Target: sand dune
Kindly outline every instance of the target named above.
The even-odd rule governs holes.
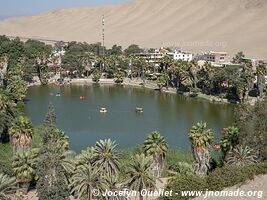
[[[107,46],[118,44],[124,47],[130,44],[135,43],[145,47],[150,47],[171,46],[180,47],[185,50],[196,52],[211,50],[220,50],[227,51],[232,55],[238,51],[243,50],[248,56],[258,58],[263,58],[267,59],[267,0],[135,0],[127,3],[116,5],[96,7],[87,7],[56,10],[51,11],[35,16],[14,18],[0,21],[0,34],[4,34],[12,36],[31,37],[35,37],[69,41],[73,40],[91,42],[101,41],[101,15],[105,13],[106,19],[106,42]]]

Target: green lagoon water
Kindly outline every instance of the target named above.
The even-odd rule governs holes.
[[[124,86],[90,85],[86,86],[78,85],[63,86],[65,87],[43,86],[34,86],[29,89],[27,98],[29,100],[26,105],[26,112],[35,125],[41,125],[45,116],[49,102],[52,102],[56,110],[58,127],[64,130],[70,139],[72,149],[78,152],[86,147],[94,145],[97,140],[110,138],[117,141],[119,148],[130,148],[142,144],[150,131],[160,131],[172,148],[178,148],[184,150],[190,150],[190,144],[188,138],[188,132],[194,123],[201,121],[206,121],[215,132],[218,140],[219,133],[222,128],[231,125],[233,121],[234,106],[213,103],[200,99],[185,97],[181,95],[162,93],[150,89],[136,88]],[[144,107],[144,114],[139,114],[135,112],[135,107]],[[98,111],[102,107],[108,108],[108,113],[102,114]],[[80,96],[85,96],[85,100],[80,100]],[[61,97],[56,96],[57,92],[61,94]]]

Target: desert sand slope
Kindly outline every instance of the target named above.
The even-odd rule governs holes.
[[[54,10],[35,16],[14,18],[0,21],[0,34],[4,34],[12,36],[33,37],[37,37],[47,39],[64,40],[68,41],[72,40],[92,42],[101,41],[101,15],[106,14],[106,43],[108,47],[116,43],[124,47],[130,44],[135,43],[145,47],[174,46],[195,52],[199,51],[216,50],[226,50],[232,55],[238,51],[243,50],[248,56],[258,58],[267,58],[267,0],[134,0],[128,3],[116,5],[99,7],[87,7],[68,9]]]

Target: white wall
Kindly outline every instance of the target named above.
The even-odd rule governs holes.
[[[174,60],[180,60],[187,61],[189,62],[193,60],[193,54],[183,52],[179,52],[175,51],[171,53],[168,53],[168,55],[172,56]]]

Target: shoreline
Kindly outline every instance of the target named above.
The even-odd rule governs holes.
[[[144,88],[153,90],[157,90],[159,88],[158,87],[155,83],[148,81],[143,85],[143,81],[140,79],[135,79],[125,78],[122,84],[116,84],[113,79],[100,79],[100,82],[99,80],[98,84],[103,85],[118,85],[129,86],[133,87]],[[174,88],[170,88],[166,89],[165,86],[162,90],[162,92],[172,94],[181,95],[190,98],[195,98],[204,100],[215,103],[226,104],[238,104],[236,103],[230,102],[226,99],[222,99],[218,97],[210,95],[208,95],[200,93],[195,97],[190,97],[190,96],[189,92],[181,93],[183,92],[176,92],[178,91]],[[72,79],[70,83],[71,84],[83,84],[81,85],[88,84],[97,84],[91,79]]]
[[[145,82],[145,85],[143,85],[143,80],[139,79],[136,79],[124,78],[123,83],[119,84],[115,84],[114,79],[100,79],[98,83],[98,84],[103,85],[118,85],[134,87],[140,88],[144,88],[154,90],[158,90],[158,87],[154,82],[148,81]],[[169,88],[167,89],[164,87],[161,92],[166,93],[180,95],[190,98],[195,98],[205,100],[209,102],[215,103],[226,104],[238,104],[238,102],[230,102],[226,99],[223,99],[215,96],[203,94],[204,93],[198,93],[196,97],[190,97],[190,96],[189,92],[185,92],[183,93],[178,91],[174,88]],[[95,84],[97,83],[92,80],[92,78],[78,78],[74,79],[71,79],[70,82],[63,84],[63,86],[66,85],[90,85]],[[28,87],[37,86],[41,85],[40,81],[35,80],[37,81],[36,82],[31,84],[28,84]],[[55,81],[51,81],[47,84],[50,85],[56,82]]]

